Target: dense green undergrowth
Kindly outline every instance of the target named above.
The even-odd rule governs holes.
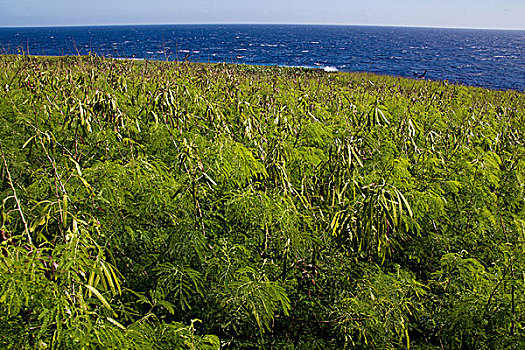
[[[0,191],[1,197],[0,348],[110,349],[254,349],[445,349],[525,348],[525,217],[524,212],[525,148],[525,95],[514,91],[506,92],[363,74],[328,73],[307,69],[156,62],[131,62],[88,57],[40,58],[21,56],[0,56]]]

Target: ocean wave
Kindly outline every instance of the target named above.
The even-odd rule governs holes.
[[[125,60],[138,61],[144,61],[144,59],[142,58],[134,58],[136,57],[130,58],[123,57],[119,57],[115,59],[120,60],[122,60],[127,61]]]
[[[338,69],[335,67],[331,66],[327,66],[322,69],[326,72],[338,72]]]

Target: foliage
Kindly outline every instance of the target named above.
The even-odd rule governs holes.
[[[524,94],[516,91],[494,91],[435,82],[363,74],[329,73],[311,69],[111,60],[93,56],[52,58],[23,56],[0,56],[0,187],[2,219],[0,229],[0,343],[3,348],[105,348],[154,349],[281,348],[285,349],[518,348],[525,346],[525,206]]]

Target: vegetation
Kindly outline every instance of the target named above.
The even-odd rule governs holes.
[[[363,74],[329,73],[308,69],[157,62],[132,62],[89,57],[40,58],[25,56],[0,56],[0,193],[1,197],[0,292],[0,347],[10,349],[177,349],[272,349],[482,349],[525,348],[525,95],[515,91],[496,91],[431,82]]]

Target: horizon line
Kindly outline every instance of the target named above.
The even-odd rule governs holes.
[[[0,25],[0,29],[9,28],[55,28],[88,27],[106,27],[129,26],[150,26],[203,25],[261,25],[306,26],[343,26],[366,27],[385,27],[408,28],[450,29],[481,30],[523,31],[525,31],[525,28],[477,27],[447,26],[425,25],[382,24],[362,24],[356,23],[352,24],[346,23],[282,23],[260,22],[188,22],[186,23],[120,23],[106,24],[102,23],[86,24],[48,24],[26,25],[12,25],[4,26]]]

